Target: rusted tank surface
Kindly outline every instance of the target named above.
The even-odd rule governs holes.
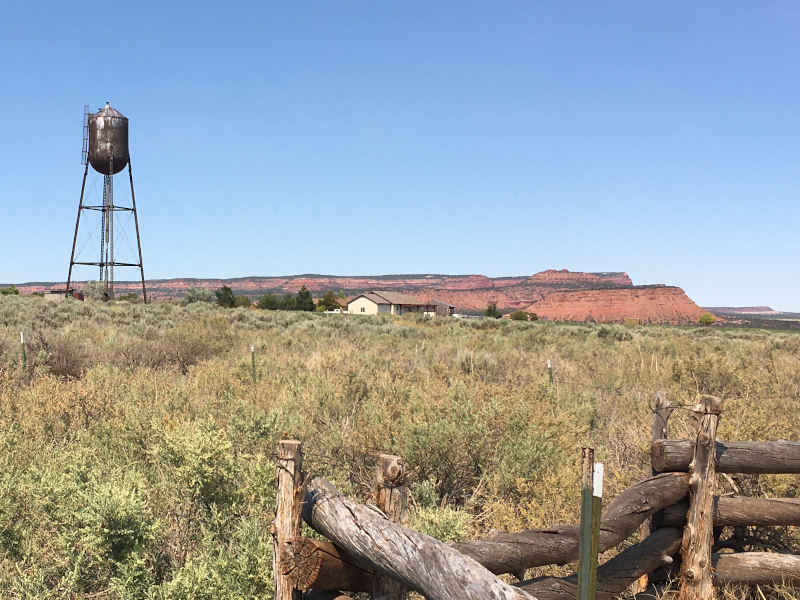
[[[89,134],[88,157],[92,168],[105,175],[112,175],[118,173],[127,165],[129,160],[128,137],[128,119],[106,102],[106,106],[96,113],[89,116]]]

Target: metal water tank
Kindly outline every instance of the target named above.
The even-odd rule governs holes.
[[[96,171],[105,175],[113,175],[124,169],[129,160],[128,137],[128,119],[106,102],[106,105],[96,113],[89,116],[88,121],[89,136],[88,153],[89,162]]]

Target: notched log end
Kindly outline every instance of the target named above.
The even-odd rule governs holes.
[[[379,487],[398,487],[405,484],[406,476],[406,472],[405,465],[402,458],[396,455],[384,454],[380,454],[377,467],[377,482]]]

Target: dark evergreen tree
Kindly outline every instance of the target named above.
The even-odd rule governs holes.
[[[298,292],[296,302],[295,310],[308,311],[315,311],[315,306],[311,294],[304,285]]]
[[[218,305],[228,308],[233,308],[236,304],[236,299],[234,294],[230,287],[224,286],[215,291],[216,296]]]

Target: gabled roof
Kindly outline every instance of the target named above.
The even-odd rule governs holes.
[[[365,298],[377,304],[382,304],[386,305],[390,304],[390,302],[374,293],[368,293],[370,292],[360,294],[350,299],[347,303],[348,305],[350,304],[359,298]]]
[[[398,305],[427,305],[431,304],[430,302],[422,301],[415,297],[410,295],[391,291],[374,291],[373,294],[383,298],[391,304]]]
[[[401,305],[428,306],[436,304],[438,302],[430,301],[421,301],[416,297],[406,294],[390,291],[374,291],[361,294],[350,300],[348,304],[359,298],[364,297],[377,304],[382,305]]]

